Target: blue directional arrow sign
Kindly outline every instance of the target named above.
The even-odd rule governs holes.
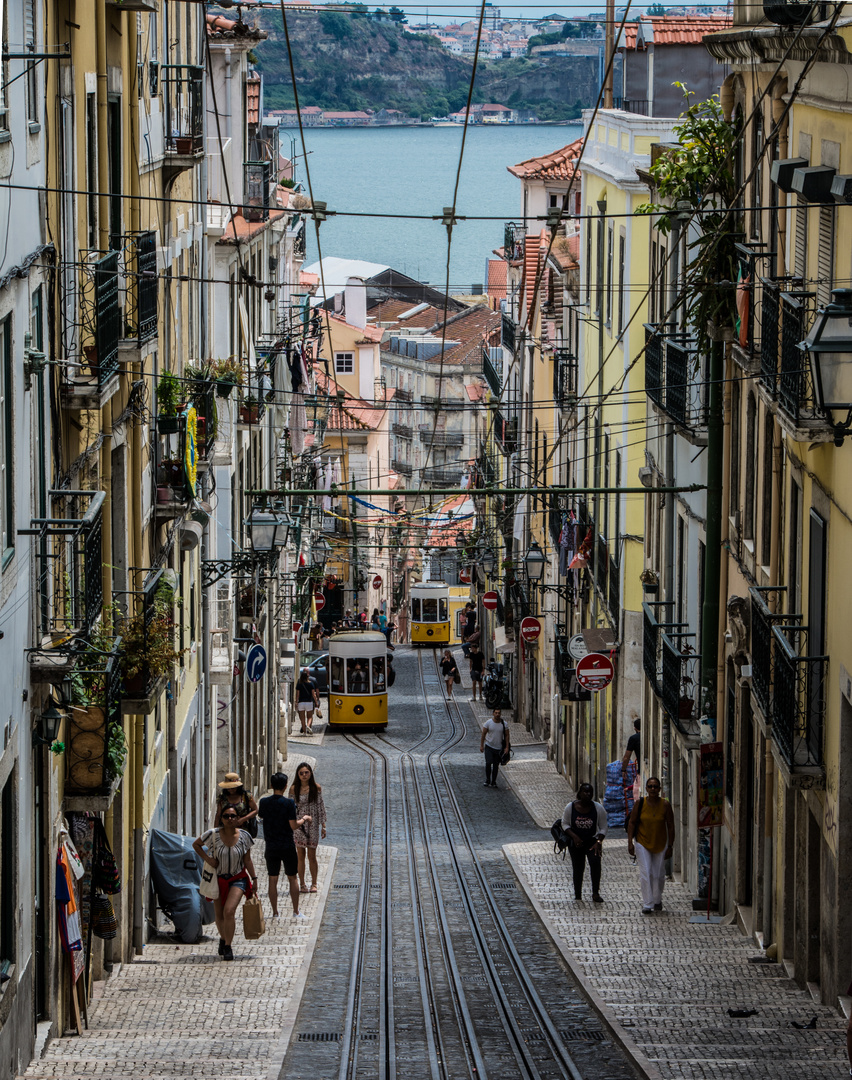
[[[253,644],[247,653],[245,671],[250,682],[257,682],[261,680],[265,672],[267,665],[267,655],[265,650],[261,644]]]

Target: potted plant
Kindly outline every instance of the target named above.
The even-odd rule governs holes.
[[[659,579],[657,573],[649,569],[644,569],[640,575],[640,580],[644,592],[650,594],[657,594],[659,586]]]
[[[91,343],[83,347],[83,351],[87,361],[90,370],[93,375],[97,375],[99,370],[98,351],[96,343]]]
[[[154,603],[154,616],[146,620],[145,613],[140,610],[127,621],[122,637],[123,652],[122,667],[126,696],[131,697],[144,696],[150,687],[156,680],[168,675],[186,650],[175,649],[175,623],[170,609],[174,599],[172,590],[166,585],[158,590]]]
[[[193,149],[193,140],[192,136],[180,135],[175,137],[175,149],[177,154],[186,155],[191,154]]]
[[[160,378],[157,387],[157,405],[158,411],[157,424],[159,433],[163,435],[176,433],[179,427],[178,408],[181,393],[179,380],[171,371],[164,371]]]
[[[216,392],[219,397],[228,398],[235,385],[241,385],[243,380],[243,372],[239,361],[232,357],[215,362],[212,366],[213,374],[217,384]]]
[[[240,409],[240,419],[243,424],[257,424],[260,414],[260,403],[256,397],[250,396],[243,400]]]
[[[185,487],[184,476],[184,467],[182,461],[176,458],[168,458],[161,461],[158,470],[158,486],[168,486],[174,491],[179,489],[181,490]]]

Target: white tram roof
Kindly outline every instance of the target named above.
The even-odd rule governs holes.
[[[381,642],[387,647],[387,640],[384,634],[378,631],[344,631],[333,634],[330,639],[330,645],[357,644],[372,644]]]
[[[411,587],[412,591],[417,590],[437,591],[438,590],[448,590],[449,586],[446,582],[440,581],[430,581],[426,582],[420,582],[414,583]]]

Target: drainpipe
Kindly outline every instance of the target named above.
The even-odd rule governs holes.
[[[670,235],[671,272],[669,279],[669,289],[665,302],[668,315],[667,330],[674,334],[678,329],[678,310],[677,305],[679,292],[680,258],[682,223],[679,212],[672,216],[672,225]],[[666,497],[664,512],[664,547],[666,554],[663,578],[664,594],[669,601],[674,597],[674,578],[675,554],[676,495],[673,493]],[[674,424],[665,424],[665,482],[675,484],[675,455],[674,451],[676,435]],[[665,338],[661,343],[662,350],[666,348]]]
[[[98,197],[98,223],[99,249],[106,252],[109,248],[109,196],[108,110],[107,42],[106,6],[102,3],[95,3],[96,62],[97,78],[96,90],[97,124],[98,186],[100,193]]]

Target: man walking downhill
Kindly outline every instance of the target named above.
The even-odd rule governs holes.
[[[643,909],[643,914],[649,915],[663,909],[662,898],[665,881],[665,860],[672,855],[675,838],[675,827],[673,811],[669,802],[661,797],[661,782],[657,777],[650,777],[646,785],[646,796],[636,801],[627,824],[628,848],[629,855],[636,857],[639,867]]]
[[[476,702],[478,690],[480,699],[482,698],[482,685],[484,669],[484,656],[479,650],[477,645],[473,645],[470,654],[470,671],[472,686],[472,700]]]
[[[312,820],[308,815],[298,819],[295,801],[286,797],[288,776],[278,771],[270,779],[273,794],[260,800],[257,813],[264,823],[265,857],[269,880],[268,893],[274,919],[278,919],[278,878],[282,863],[288,880],[294,920],[304,918],[299,911],[298,859],[293,833],[299,826]]]
[[[510,743],[508,729],[502,719],[501,709],[493,709],[492,718],[486,721],[482,728],[480,750],[485,756],[485,787],[498,788],[497,777],[503,753],[509,750]]]

